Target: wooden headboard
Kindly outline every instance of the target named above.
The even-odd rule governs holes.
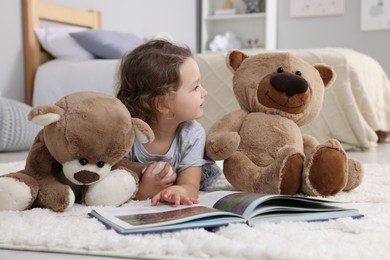
[[[22,4],[23,12],[24,55],[25,73],[25,102],[30,105],[32,104],[33,91],[35,74],[37,70],[38,66],[52,59],[53,57],[42,49],[33,29],[43,27],[41,23],[42,20],[58,23],[96,29],[100,29],[102,25],[101,20],[101,13],[98,11],[88,11],[67,7],[45,2],[41,0],[23,0]]]

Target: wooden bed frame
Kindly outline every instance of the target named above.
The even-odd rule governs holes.
[[[89,10],[91,11],[82,10],[45,2],[41,0],[23,0],[22,5],[24,21],[23,22],[24,46],[25,82],[25,102],[30,105],[32,104],[33,91],[34,87],[34,79],[38,66],[54,58],[51,55],[42,49],[33,29],[42,27],[41,20],[64,24],[96,29],[102,28],[101,15],[100,11]]]

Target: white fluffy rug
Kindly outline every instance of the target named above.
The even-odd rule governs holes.
[[[64,213],[54,213],[45,209],[34,209],[21,212],[0,211],[0,248],[72,253],[81,254],[126,257],[181,259],[211,258],[216,259],[385,259],[390,257],[390,164],[365,164],[366,176],[362,185],[357,189],[349,193],[342,193],[330,198],[348,203],[348,207],[358,208],[366,216],[360,220],[340,219],[327,222],[306,223],[286,222],[277,224],[271,223],[264,223],[251,228],[245,225],[237,224],[221,228],[215,232],[209,232],[202,229],[181,231],[169,233],[122,236],[112,230],[108,230],[96,220],[88,218],[87,214],[92,208],[79,205],[75,205],[72,210]],[[23,168],[23,162],[0,164],[0,175],[12,170]],[[222,179],[213,189],[231,189],[231,187]],[[128,207],[149,204],[149,201],[139,202],[133,201],[124,205]]]

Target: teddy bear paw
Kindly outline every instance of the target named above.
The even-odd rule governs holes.
[[[92,185],[88,186],[87,191],[84,198],[84,203],[89,206],[94,206],[98,205],[107,206],[119,206],[131,199],[137,190],[137,183],[135,179],[128,171],[121,169],[114,170],[102,180]]]
[[[301,185],[302,179],[302,175],[304,160],[303,156],[300,154],[294,154],[291,156],[289,156],[284,165],[284,166],[281,171],[281,181],[280,190],[281,194],[292,195],[296,194],[299,190]]]
[[[211,159],[216,160],[224,160],[230,157],[237,149],[241,141],[241,139],[238,133],[236,132],[229,132],[227,133],[223,133],[210,138],[207,142],[206,148],[207,154]]]
[[[328,147],[320,147],[311,158],[307,168],[304,169],[302,185],[302,190],[305,194],[317,196],[321,195],[322,196],[334,195],[340,191],[346,186],[348,174],[347,173],[348,166],[345,152],[336,148]]]
[[[23,182],[11,177],[0,177],[0,210],[24,210],[30,207],[35,199],[29,186]]]
[[[364,174],[364,168],[361,162],[357,160],[350,158],[348,158],[348,179],[347,184],[344,188],[343,191],[349,191],[356,188],[357,187],[362,183]]]

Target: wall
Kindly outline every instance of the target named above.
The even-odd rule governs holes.
[[[346,0],[345,15],[304,18],[289,18],[289,0],[278,0],[278,49],[329,47],[342,47],[351,48],[369,55],[378,60],[388,74],[390,76],[390,57],[388,49],[390,45],[390,30],[364,32],[360,31],[360,1]],[[186,43],[194,49],[197,43],[196,34],[196,0],[108,0],[45,0],[47,1],[87,9],[97,9],[103,11],[103,27],[106,29],[132,32],[141,36],[150,36],[157,32],[166,31],[173,35],[175,39]],[[0,67],[0,95],[18,100],[24,101],[24,74],[23,61],[21,0],[0,0],[0,16],[3,21],[0,25],[0,32],[2,36],[0,55],[1,60]]]
[[[3,96],[19,100],[24,100],[24,72],[22,36],[22,20],[21,5],[20,1],[8,0],[0,0],[0,15],[1,19],[0,28],[1,41],[0,56],[0,96]]]
[[[197,11],[198,5],[197,0],[114,0],[43,0],[45,1],[55,3],[87,10],[94,9],[102,11],[103,21],[103,29],[120,31],[125,32],[131,32],[143,38],[148,38],[159,32],[168,32],[176,40],[185,43],[196,52],[197,48],[197,38],[198,30]],[[1,61],[0,66],[1,75],[0,80],[0,95],[6,97],[22,101],[24,101],[24,78],[22,16],[22,9],[21,0],[0,0],[0,15],[1,19],[0,30],[2,36],[2,40],[0,52]]]
[[[389,49],[390,43],[390,30],[370,31],[360,31],[360,9],[361,1],[349,0],[345,0],[345,14],[336,16],[324,16],[300,18],[289,18],[289,1],[279,0],[278,9],[278,49],[285,49],[306,48],[329,47],[339,47],[350,48],[368,55],[377,60],[382,66],[390,77],[390,53]]]
[[[88,10],[93,9],[102,11],[103,21],[103,29],[123,31],[124,32],[131,32],[141,37],[150,37],[159,32],[168,32],[172,35],[174,39],[187,44],[196,51],[196,43],[197,33],[196,28],[197,24],[196,17],[196,0],[163,0],[95,0],[44,0],[46,1]]]

